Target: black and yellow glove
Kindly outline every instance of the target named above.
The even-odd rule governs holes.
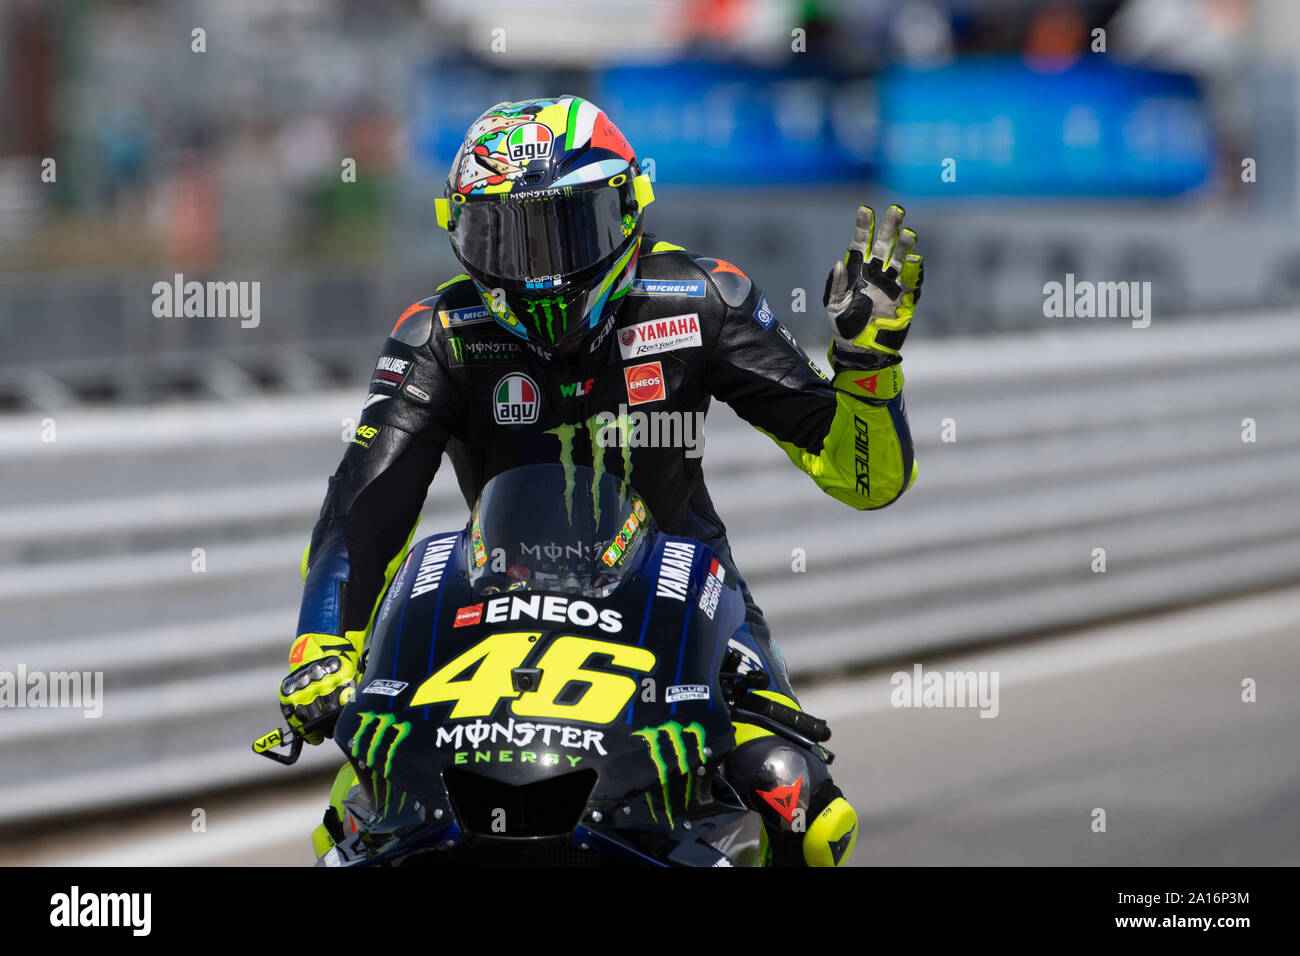
[[[292,730],[310,744],[320,744],[326,735],[332,733],[333,721],[341,710],[356,694],[357,668],[365,637],[365,631],[346,632],[345,637],[312,633],[301,635],[292,645],[289,662],[294,668],[282,682],[280,688],[280,708]]]
[[[862,378],[854,372],[886,369],[901,362],[900,350],[908,332],[923,279],[923,259],[912,252],[917,236],[911,229],[900,229],[904,213],[903,207],[891,204],[877,230],[872,208],[859,206],[853,238],[844,259],[836,262],[828,277],[823,300],[832,328],[832,343],[828,355],[835,371],[835,386]],[[862,386],[847,390],[886,399],[893,397]]]

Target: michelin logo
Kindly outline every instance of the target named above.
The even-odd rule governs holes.
[[[493,318],[486,308],[482,305],[448,310],[441,310],[438,314],[443,328],[456,328],[469,325],[480,324],[493,321]]]
[[[632,285],[629,291],[629,295],[650,296],[672,296],[703,297],[705,293],[705,282],[701,280],[689,281],[647,280],[637,280]]]

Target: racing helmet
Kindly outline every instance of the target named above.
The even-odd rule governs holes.
[[[564,96],[497,104],[474,121],[456,155],[438,206],[438,222],[448,231],[454,253],[478,289],[484,304],[496,322],[548,358],[581,342],[589,353],[605,340],[623,298],[635,278],[645,208],[653,199],[652,186],[626,139],[605,113],[586,99]]]

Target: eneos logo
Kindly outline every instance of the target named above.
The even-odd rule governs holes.
[[[538,417],[539,395],[536,383],[527,375],[522,373],[510,373],[499,381],[494,391],[494,415],[496,423],[510,425],[535,423]]]
[[[507,145],[509,159],[513,162],[526,162],[551,156],[553,147],[554,135],[551,129],[546,125],[533,122],[515,127],[508,136]]]
[[[479,624],[482,618],[483,604],[477,604],[460,608],[455,615],[453,627],[473,626]]]
[[[629,405],[634,405],[661,400],[666,397],[666,388],[660,361],[629,367],[624,369]]]

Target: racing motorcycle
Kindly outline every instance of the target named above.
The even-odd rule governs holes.
[[[701,542],[660,533],[643,500],[615,475],[577,465],[541,464],[512,468],[487,482],[464,530],[428,537],[411,548],[378,605],[354,698],[337,714],[332,736],[356,772],[357,783],[325,813],[333,844],[316,865],[762,865],[767,855],[763,824],[718,771],[735,742],[733,719],[755,724],[812,748],[830,736],[823,722],[751,692],[769,683],[758,656],[735,637],[746,610],[734,577]],[[280,728],[255,741],[253,750],[284,764],[296,762],[304,741]]]

